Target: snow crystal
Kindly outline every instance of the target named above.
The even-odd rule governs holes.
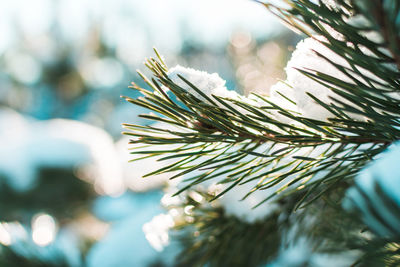
[[[184,67],[177,65],[169,70],[167,74],[170,79],[176,84],[187,91],[192,94],[196,97],[200,99],[205,99],[189,85],[178,76],[179,75],[183,77],[199,89],[206,95],[209,96],[214,95],[222,97],[231,98],[238,98],[238,94],[234,91],[228,90],[225,86],[226,81],[221,78],[217,73],[210,74],[206,72]]]
[[[287,82],[293,87],[292,91],[293,95],[289,95],[296,103],[297,107],[302,113],[306,117],[319,120],[324,120],[334,116],[330,112],[310,98],[306,93],[310,93],[326,104],[333,103],[331,97],[335,97],[344,100],[327,87],[307,77],[296,69],[308,69],[320,71],[324,73],[345,81],[349,81],[348,77],[338,70],[327,61],[316,54],[314,51],[317,51],[331,60],[343,66],[347,66],[347,62],[342,58],[337,55],[318,41],[312,38],[308,38],[298,43],[298,44],[286,68],[287,78]]]
[[[225,86],[226,81],[221,78],[217,73],[210,74],[206,72],[183,67],[178,65],[168,72],[168,76],[173,82],[189,92],[201,100],[206,100],[189,85],[181,79],[178,75],[183,77],[195,86],[206,95],[212,99],[212,95],[225,98],[239,101],[258,107],[265,103],[258,98],[253,95],[246,97],[241,95],[235,91],[231,90],[228,90]],[[249,111],[239,106],[235,105],[231,103],[239,113],[244,114],[249,114]],[[226,107],[217,101],[213,101],[220,107]]]
[[[195,91],[192,87],[179,77],[179,75],[183,77],[197,87],[204,93],[209,96],[214,92],[220,88],[224,89],[226,82],[216,73],[210,74],[204,71],[201,71],[190,68],[182,67],[184,66],[177,65],[169,70],[167,74],[170,79],[176,84],[181,87],[185,89],[200,99],[203,97]]]

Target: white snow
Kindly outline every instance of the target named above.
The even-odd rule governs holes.
[[[287,80],[285,81],[289,86],[290,89],[286,90],[285,95],[296,102],[297,109],[306,117],[323,121],[334,117],[334,115],[317,103],[305,93],[310,93],[326,104],[336,103],[331,98],[333,97],[347,104],[355,106],[355,104],[338,95],[326,86],[307,77],[296,69],[316,71],[323,73],[356,86],[354,81],[348,76],[339,70],[326,60],[315,53],[318,52],[333,62],[343,67],[351,68],[345,58],[335,53],[323,44],[327,40],[323,37],[317,35],[306,39],[299,42],[286,68]],[[356,66],[359,72],[366,77],[378,88],[383,86],[377,83],[385,84],[385,82],[373,73],[366,69]],[[347,112],[350,117],[355,120],[365,120],[364,116]],[[361,51],[367,56],[374,56],[373,53],[364,47],[361,47]],[[373,33],[369,32],[365,34],[374,41],[379,42],[376,36],[373,36]],[[352,76],[362,82],[366,83],[365,79],[356,74],[352,73]],[[392,64],[382,64],[382,68],[386,68],[392,70],[395,66]],[[329,29],[336,38],[341,39],[334,31]],[[398,97],[400,94],[387,94],[393,97]],[[351,47],[352,43],[347,45]]]
[[[341,80],[349,82],[349,78],[324,59],[317,55],[314,51],[316,51],[328,58],[334,62],[343,66],[348,66],[347,62],[344,59],[333,52],[319,41],[313,38],[307,38],[297,44],[296,49],[293,53],[291,58],[286,67],[287,79],[287,83],[293,87],[291,91],[288,92],[288,97],[294,100],[298,109],[306,117],[319,120],[324,120],[335,116],[328,111],[305,94],[310,93],[326,104],[333,103],[332,96],[346,102],[343,98],[334,93],[331,89],[307,77],[297,70],[295,69],[308,69],[320,71]],[[317,36],[314,38],[321,38]]]
[[[179,75],[183,77],[199,89],[206,95],[210,97],[212,95],[223,97],[236,99],[239,98],[239,94],[234,91],[228,90],[225,86],[226,81],[221,78],[217,73],[210,74],[206,72],[184,67],[177,65],[169,70],[167,74],[170,79],[176,84],[201,100],[206,100],[189,85],[178,76]]]

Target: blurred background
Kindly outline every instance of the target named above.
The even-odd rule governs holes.
[[[267,95],[270,86],[282,79],[287,59],[299,37],[288,31],[261,5],[249,0],[43,0],[1,0],[0,5],[0,250],[0,266],[171,266],[179,247],[173,244],[162,251],[156,244],[165,240],[153,240],[142,231],[143,225],[162,211],[160,201],[166,177],[142,179],[141,175],[155,168],[154,162],[128,163],[131,158],[127,149],[128,138],[121,135],[121,123],[147,123],[136,116],[146,111],[123,101],[119,95],[136,96],[128,87],[131,81],[142,84],[135,70],[140,68],[146,72],[142,63],[146,57],[155,56],[151,48],[156,47],[164,56],[168,65],[172,67],[178,64],[212,73],[216,72],[227,81],[227,87],[247,95],[251,91]]]

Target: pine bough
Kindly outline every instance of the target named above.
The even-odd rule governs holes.
[[[272,87],[268,96],[255,94],[243,96],[226,88],[225,83],[219,76],[179,66],[169,69],[157,51],[156,58],[147,59],[146,64],[154,76],[150,79],[138,72],[149,87],[143,88],[133,83],[132,87],[143,95],[137,99],[125,98],[130,102],[148,109],[152,112],[140,116],[158,123],[145,126],[129,124],[124,125],[135,149],[130,153],[140,155],[139,159],[152,157],[167,164],[145,176],[169,173],[173,182],[172,194],[167,194],[166,206],[174,223],[165,229],[182,242],[183,250],[176,265],[188,266],[261,266],[396,266],[400,264],[400,199],[399,148],[396,142],[400,137],[400,4],[397,0],[345,0],[329,1],[283,0],[275,4],[261,3],[291,28],[307,36],[297,47],[286,69],[288,80],[279,82]],[[149,231],[158,227],[150,223],[145,228]]]

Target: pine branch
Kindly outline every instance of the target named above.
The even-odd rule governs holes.
[[[186,207],[191,207],[190,212],[182,212],[182,217],[176,219],[176,223],[172,237],[180,241],[184,249],[176,259],[177,266],[259,266],[273,259],[277,254],[279,247],[281,234],[278,219],[279,213],[274,213],[267,221],[259,221],[253,224],[246,223],[234,217],[226,215],[222,208],[218,207],[217,208],[206,205],[205,201],[209,201],[213,196],[199,192],[195,193],[201,195],[203,200],[199,202],[191,198],[189,194],[179,206],[172,206],[176,209],[183,209]],[[257,244],[257,246],[252,246],[247,244]]]
[[[318,33],[326,38],[319,41],[345,60],[346,65],[340,65],[321,54],[316,53],[349,79],[344,81],[318,70],[299,69],[304,75],[335,92],[332,103],[325,103],[316,96],[308,94],[313,100],[335,116],[325,121],[308,118],[279,106],[263,96],[255,95],[256,103],[240,99],[235,99],[205,94],[190,81],[180,75],[179,78],[193,93],[169,79],[166,63],[150,58],[145,65],[153,72],[154,78],[150,79],[140,74],[151,90],[142,88],[134,84],[132,88],[144,94],[140,99],[125,98],[130,102],[149,109],[156,114],[141,115],[142,117],[176,126],[174,130],[128,124],[123,125],[130,131],[124,133],[133,137],[132,143],[168,145],[181,144],[186,148],[183,152],[176,151],[173,155],[163,151],[140,151],[140,153],[160,157],[159,160],[175,158],[179,165],[172,164],[151,174],[179,171],[171,179],[182,177],[189,183],[181,192],[195,185],[219,177],[219,183],[232,183],[236,186],[252,181],[260,180],[250,193],[280,185],[274,194],[266,197],[266,201],[277,195],[284,196],[299,189],[305,191],[306,202],[322,195],[336,183],[353,177],[361,168],[393,142],[400,139],[400,102],[390,94],[397,92],[400,84],[400,73],[389,65],[396,60],[381,51],[386,45],[369,40],[362,32],[375,29],[368,26],[353,27],[350,23],[352,17],[360,13],[356,7],[347,1],[337,1],[338,8],[303,0],[294,1],[282,0],[291,8],[285,8],[267,3],[263,4],[287,23],[310,36]],[[292,122],[283,122],[274,115],[279,114]],[[355,121],[349,114],[355,114],[365,119]],[[192,177],[187,177],[199,170],[205,171]],[[308,150],[321,152],[310,156]],[[225,193],[233,186],[229,186]],[[282,165],[285,160],[290,160]]]
[[[169,150],[150,151],[142,150],[133,153],[146,154],[150,156],[161,156],[160,160],[175,158],[180,161],[178,165],[173,164],[150,174],[157,174],[175,171],[180,172],[170,178],[186,177],[198,170],[205,170],[202,174],[187,178],[189,184],[181,189],[178,193],[205,181],[219,177],[221,183],[232,183],[238,185],[259,179],[260,183],[253,189],[262,190],[281,184],[281,189],[274,194],[266,197],[265,201],[279,194],[283,197],[282,191],[293,192],[301,186],[308,198],[323,191],[343,179],[348,179],[367,162],[400,136],[398,131],[393,132],[394,137],[384,135],[385,132],[370,131],[376,125],[370,121],[364,122],[356,122],[343,117],[329,122],[315,120],[299,116],[278,106],[262,96],[257,97],[263,101],[264,105],[260,107],[241,101],[214,96],[203,101],[172,82],[164,70],[152,67],[156,79],[152,80],[151,87],[158,90],[153,92],[135,85],[133,89],[140,91],[145,96],[138,99],[125,98],[130,102],[148,108],[157,114],[153,115],[142,115],[142,117],[171,124],[177,126],[175,130],[129,124],[123,125],[130,131],[124,133],[135,138],[132,143],[172,145],[170,144],[184,144],[184,150],[175,150],[171,156]],[[310,178],[334,165],[344,172],[329,173],[330,179],[307,182]],[[298,125],[283,123],[273,117],[271,112],[277,112],[295,121]],[[311,151],[325,146],[330,146],[322,153],[309,157],[300,150],[308,147]],[[169,88],[178,100],[176,103],[172,102],[166,92],[159,94],[162,89]],[[365,153],[353,154],[361,145],[366,145]],[[282,159],[291,158],[287,164],[280,166]],[[349,162],[346,167],[339,168],[344,160]],[[275,175],[282,169],[288,170],[285,174]],[[347,157],[342,156],[348,152],[352,154]],[[326,107],[333,109],[342,110],[338,107]],[[155,66],[160,63],[151,60]],[[308,191],[311,187],[313,191],[311,195]],[[224,106],[213,105],[218,102]],[[190,84],[197,91],[201,90]],[[297,177],[289,179],[290,175]]]
[[[337,252],[355,249],[363,253],[354,266],[364,266],[368,264],[395,266],[398,262],[398,243],[378,238],[371,231],[364,235],[360,231],[364,226],[358,219],[343,212],[341,205],[344,193],[361,169],[394,142],[400,139],[400,114],[399,29],[400,5],[397,1],[387,0],[359,1],[337,0],[334,5],[304,0],[281,0],[285,5],[261,3],[291,27],[309,36],[337,55],[342,60],[336,61],[318,50],[314,51],[318,58],[332,66],[340,75],[335,76],[322,69],[296,68],[302,75],[324,89],[330,89],[329,99],[316,93],[305,93],[315,104],[333,116],[321,121],[305,115],[301,111],[289,110],[265,96],[253,95],[249,97],[226,97],[210,94],[197,87],[195,81],[182,75],[173,80],[165,63],[157,51],[158,60],[150,58],[145,64],[153,73],[151,80],[139,73],[148,86],[147,90],[134,84],[133,89],[142,93],[143,97],[136,99],[126,98],[128,102],[147,108],[153,113],[140,115],[147,119],[168,124],[169,128],[125,124],[133,144],[139,143],[150,146],[131,152],[164,161],[174,159],[175,162],[151,173],[146,176],[171,172],[171,179],[183,177],[185,182],[177,193],[188,192],[199,184],[213,182],[223,185],[223,190],[207,200],[214,201],[234,188],[247,185],[252,187],[244,199],[255,193],[265,192],[265,198],[256,207],[266,202],[280,203],[282,216],[289,220],[293,211],[301,209],[296,215],[303,219],[315,216],[316,222],[311,226],[305,223],[305,230],[321,247],[314,250]],[[249,241],[232,240],[230,235],[223,235],[224,231],[232,233],[243,232],[244,224],[226,216],[222,209],[194,203],[184,202],[183,206],[194,205],[193,213],[180,226],[188,233],[197,233],[197,239],[183,237],[187,249],[182,256],[182,263],[222,264],[224,260],[237,257],[227,254],[226,244],[235,244],[234,251],[238,251],[239,262],[250,262],[256,266],[277,252],[269,249],[263,256],[252,257],[254,250],[241,250]],[[282,222],[275,221],[277,213],[264,219],[264,224],[253,224],[256,233],[265,226],[270,230],[284,226]],[[384,194],[376,187],[376,192],[397,215],[398,207],[386,199]],[[362,194],[368,209],[378,214],[369,194]],[[291,96],[280,94],[287,102],[296,105]],[[258,240],[254,247],[264,249],[268,245]],[[152,144],[165,145],[166,149],[151,149]],[[367,33],[375,33],[383,39],[371,39]],[[365,24],[355,24],[354,19],[361,16]],[[212,244],[211,251],[207,247],[213,238],[218,238],[218,242]],[[389,224],[391,232],[398,234]],[[249,233],[250,240],[256,239]]]

